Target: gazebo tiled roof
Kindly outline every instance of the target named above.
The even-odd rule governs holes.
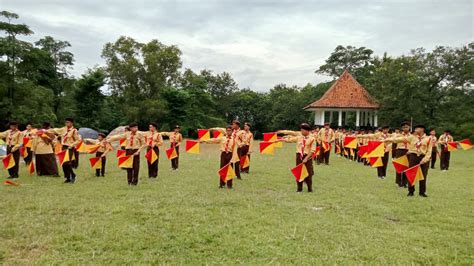
[[[336,108],[359,109],[378,109],[379,105],[365,89],[364,87],[357,82],[346,69],[343,74],[339,78],[321,98],[303,108],[305,110],[309,110],[317,108]]]

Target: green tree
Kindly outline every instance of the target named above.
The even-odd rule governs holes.
[[[99,130],[102,126],[99,123],[101,120],[103,106],[105,97],[101,90],[105,83],[105,74],[102,68],[88,70],[75,84],[75,88],[74,99],[76,107],[76,118],[80,124],[87,127],[91,127]]]

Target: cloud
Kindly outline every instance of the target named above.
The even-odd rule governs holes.
[[[166,44],[177,44],[183,53],[183,66],[198,71],[205,68],[218,72],[226,71],[232,74],[239,86],[264,91],[280,83],[303,86],[309,82],[317,83],[331,78],[314,74],[314,70],[320,66],[338,44],[364,46],[373,49],[378,56],[386,52],[393,55],[407,54],[412,48],[423,47],[431,49],[437,45],[460,46],[473,40],[473,2],[468,0],[450,1],[330,1],[259,1],[255,0],[233,1],[228,0],[178,1],[46,1],[0,0],[1,8],[21,15],[21,21],[29,25],[35,32],[30,40],[36,40],[46,35],[69,41],[76,60],[73,74],[78,76],[91,66],[104,64],[100,56],[103,45],[107,42],[112,42],[122,35],[130,36],[142,42],[157,39]]]

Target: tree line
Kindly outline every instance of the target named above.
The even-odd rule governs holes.
[[[75,117],[77,126],[91,127],[99,131],[107,132],[120,125],[136,122],[144,129],[150,121],[158,122],[161,130],[169,130],[178,123],[186,135],[193,135],[196,128],[206,128],[225,124],[235,119],[250,122],[256,132],[267,132],[279,129],[294,129],[302,122],[314,122],[313,113],[302,111],[303,107],[322,96],[346,68],[369,91],[380,104],[379,123],[397,127],[401,121],[410,119],[441,130],[449,127],[457,137],[474,137],[474,91],[472,87],[474,76],[474,42],[456,48],[439,46],[431,51],[419,48],[401,56],[376,56],[367,47],[337,46],[325,63],[314,72],[332,77],[332,81],[306,85],[302,87],[283,84],[277,84],[267,92],[258,92],[248,88],[241,88],[228,72],[217,73],[207,69],[196,72],[183,66],[181,49],[175,45],[166,45],[155,39],[145,43],[140,42],[130,37],[122,36],[114,42],[106,43],[100,53],[106,65],[92,67],[79,77],[74,77],[70,72],[75,64],[74,56],[68,49],[72,46],[69,42],[45,36],[33,43],[21,39],[35,33],[28,25],[18,23],[19,15],[3,10],[0,14],[0,106],[1,130],[10,119],[23,123],[30,121],[38,125],[47,120],[60,125],[65,117]]]

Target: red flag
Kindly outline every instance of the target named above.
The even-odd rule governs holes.
[[[466,150],[471,149],[473,146],[470,140],[469,139],[465,139],[458,142],[458,143],[461,149]]]
[[[263,140],[266,142],[273,142],[277,141],[277,134],[274,132],[270,132],[272,133],[263,133]]]
[[[146,154],[145,156],[149,163],[152,164],[158,159],[158,154],[152,149],[150,149]]]
[[[122,157],[126,155],[126,151],[124,150],[117,150],[116,155],[117,159],[118,158]]]
[[[409,168],[409,163],[407,155],[403,155],[403,156],[396,158],[392,160],[392,163],[397,173],[401,173]]]
[[[363,157],[367,152],[368,145],[362,145],[364,146],[359,146],[358,149],[358,156],[362,158],[365,158]]]
[[[200,152],[200,146],[198,141],[187,140],[186,142],[185,149],[186,147],[186,152],[195,154],[199,154]]]
[[[446,151],[450,151],[449,152],[457,150],[457,142],[447,142],[446,149],[445,147]]]
[[[99,169],[102,168],[102,162],[101,157],[94,157],[89,159],[91,167],[91,168],[95,169]]]
[[[220,178],[223,182],[227,182],[227,181],[232,179],[235,177],[235,173],[230,163],[223,167],[218,171]]]
[[[3,184],[5,185],[12,186],[20,186],[20,183],[14,182],[10,180],[5,180]]]
[[[198,134],[198,139],[201,140],[209,140],[210,138],[210,131],[206,129],[199,129],[197,130]]]
[[[346,136],[344,139],[344,146],[345,148],[356,149],[357,147],[357,138],[355,137],[350,136]]]
[[[312,160],[313,159],[317,158],[320,154],[320,148],[322,147],[318,146],[317,146],[315,151],[312,156]]]
[[[31,161],[28,165],[28,171],[29,175],[32,175],[35,171],[35,167],[33,161]]]
[[[382,157],[384,156],[385,148],[384,143],[381,141],[370,141],[368,142],[367,155],[368,153],[367,157],[371,158],[376,157]]]
[[[7,170],[15,166],[16,164],[12,154],[11,153],[6,156],[6,157],[2,159],[3,164],[5,169],[7,169]]]
[[[240,158],[240,167],[244,169],[244,168],[248,168],[250,165],[250,159],[248,155],[245,155]]]
[[[216,131],[213,131],[213,138],[219,138],[223,136],[222,132],[218,130],[214,130]]]
[[[309,174],[307,170],[306,166],[303,162],[292,169],[291,170],[291,171],[295,177],[297,182],[301,182],[306,178],[310,175]]]
[[[421,169],[420,164],[418,164],[404,171],[405,174],[411,186],[414,186],[415,182],[420,180],[424,180],[424,176]]]
[[[170,160],[178,157],[178,155],[175,148],[174,147],[170,147],[172,148],[166,150],[166,153],[169,160],[170,158]]]
[[[274,153],[274,142],[260,142],[260,153],[263,154],[269,154],[273,155]]]

